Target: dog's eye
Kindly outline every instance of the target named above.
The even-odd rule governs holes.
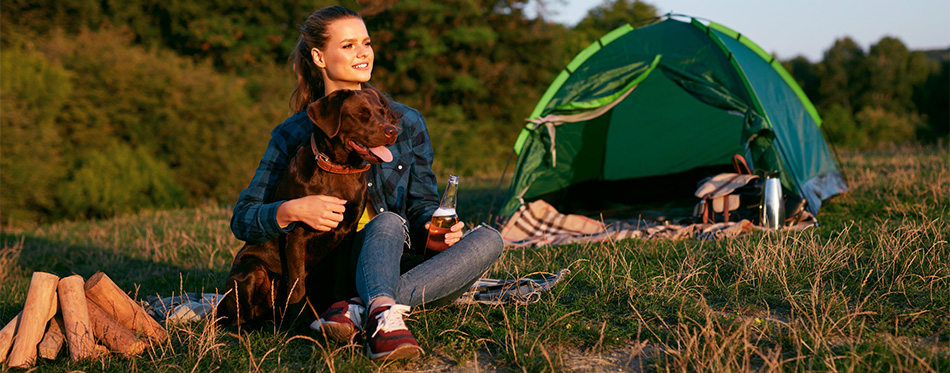
[[[365,121],[369,120],[371,116],[371,113],[367,110],[360,110],[354,115],[358,120]]]

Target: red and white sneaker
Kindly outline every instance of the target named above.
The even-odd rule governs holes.
[[[408,313],[411,307],[404,305],[383,305],[375,309],[370,313],[366,330],[369,335],[366,347],[369,357],[373,360],[388,360],[414,358],[419,356],[423,351],[405,325],[403,319]]]
[[[321,331],[331,338],[339,342],[351,342],[353,339],[362,328],[362,315],[365,310],[364,305],[351,301],[341,301],[331,304],[327,310],[316,320],[311,323],[310,328],[316,331]]]

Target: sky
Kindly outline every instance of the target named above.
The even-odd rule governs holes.
[[[813,62],[819,62],[835,40],[848,36],[854,40],[866,51],[884,36],[899,38],[910,50],[939,49],[950,48],[950,0],[793,0],[643,0],[657,9],[659,14],[673,13],[708,19],[728,27],[750,38],[764,50],[783,60],[801,55]],[[547,5],[548,19],[567,25],[574,25],[584,17],[589,9],[603,4],[605,0],[548,0]]]

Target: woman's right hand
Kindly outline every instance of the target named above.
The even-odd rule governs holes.
[[[293,222],[301,222],[319,231],[328,231],[336,227],[343,219],[344,205],[348,201],[331,196],[321,195],[314,195],[286,201],[278,206],[277,217],[277,222],[281,227],[285,227]]]

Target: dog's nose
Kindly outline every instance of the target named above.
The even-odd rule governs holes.
[[[398,133],[398,128],[397,128],[393,126],[387,126],[384,130],[385,137],[386,136],[391,138],[395,137]]]

